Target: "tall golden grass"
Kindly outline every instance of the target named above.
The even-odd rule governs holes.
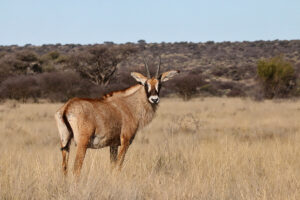
[[[119,173],[111,172],[108,148],[97,150],[88,150],[80,180],[76,184],[71,172],[65,180],[61,170],[61,153],[59,149],[59,138],[53,116],[55,111],[59,108],[60,104],[19,104],[15,102],[6,102],[0,106],[0,199],[148,199],[268,199],[300,199],[300,101],[275,101],[254,102],[248,99],[220,98],[205,98],[184,102],[178,99],[166,99],[162,100],[157,116],[150,125],[138,133],[126,156],[123,170]],[[70,167],[72,168],[75,151],[73,144],[71,150]]]

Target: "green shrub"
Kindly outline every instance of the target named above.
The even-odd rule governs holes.
[[[291,63],[285,60],[284,60],[283,56],[279,56],[277,57],[271,58],[258,61],[257,68],[257,73],[263,88],[265,97],[268,98],[281,97],[288,97],[291,93],[295,85],[295,71]]]
[[[22,61],[27,62],[33,62],[38,60],[38,57],[35,52],[25,50],[17,53],[17,58]]]
[[[58,58],[59,58],[60,54],[60,53],[56,51],[51,51],[53,52],[48,53],[49,57],[54,60]]]

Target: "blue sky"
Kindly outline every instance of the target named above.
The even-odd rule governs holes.
[[[286,39],[300,39],[300,0],[205,0],[184,0],[180,1],[172,0],[97,0],[4,0],[0,0],[0,45],[8,45],[15,44],[22,45],[30,43],[35,45],[60,43],[64,44],[68,43],[85,44],[103,43],[105,41],[112,41],[116,43],[136,42],[141,39],[151,42],[177,42],[182,41],[203,42],[212,40],[217,42],[224,41],[244,41]]]

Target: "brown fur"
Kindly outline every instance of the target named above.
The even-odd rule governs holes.
[[[61,133],[61,146],[63,148],[69,145],[71,139],[74,138],[74,140],[77,145],[77,152],[74,167],[74,173],[79,174],[86,151],[86,148],[101,148],[107,146],[111,146],[111,158],[112,162],[116,162],[116,154],[118,146],[121,145],[121,149],[117,159],[118,164],[121,167],[126,152],[130,143],[134,137],[138,129],[143,127],[149,123],[152,119],[156,109],[156,105],[152,105],[148,102],[144,88],[142,85],[137,85],[121,92],[116,92],[100,100],[92,99],[86,99],[74,98],[70,100],[61,108],[56,112],[56,118],[60,133],[67,130],[69,132]],[[63,169],[66,174],[68,159],[68,148],[62,150],[63,158]],[[72,134],[66,127],[59,128],[60,120],[64,124],[63,119],[64,115],[72,130]]]
[[[148,79],[142,75],[134,72],[132,75],[140,84],[131,87],[125,90],[111,93],[100,99],[94,99],[74,98],[70,100],[65,104],[56,112],[55,117],[60,136],[63,161],[62,165],[64,173],[67,174],[67,169],[69,153],[69,146],[73,138],[78,149],[77,150],[74,165],[74,174],[79,175],[86,152],[87,148],[92,148],[96,149],[110,146],[110,155],[113,165],[117,164],[120,170],[127,151],[129,146],[133,140],[137,131],[152,121],[158,104],[149,102],[148,96],[154,94],[158,96],[159,92],[155,88],[163,79],[155,79],[157,78]],[[174,71],[170,71],[162,74],[167,79],[180,72]],[[120,146],[120,151],[118,154],[118,146]],[[149,90],[147,91],[147,86]]]

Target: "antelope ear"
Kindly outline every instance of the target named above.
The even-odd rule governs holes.
[[[145,85],[145,83],[147,80],[147,78],[141,74],[136,72],[131,72],[131,75],[135,80],[143,85]]]
[[[170,70],[172,71],[168,71],[161,74],[159,78],[161,82],[163,82],[167,81],[172,78],[176,75],[180,73],[180,71],[178,70]]]

